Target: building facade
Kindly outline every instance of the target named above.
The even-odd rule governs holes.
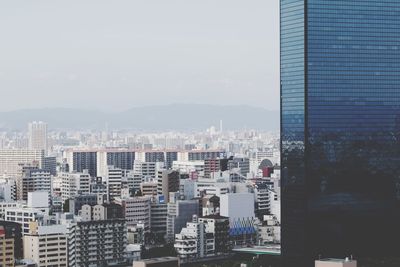
[[[281,147],[282,185],[282,253],[285,266],[310,266],[318,256],[341,257],[352,254],[362,257],[372,255],[383,257],[397,254],[393,245],[399,239],[400,195],[400,152],[397,148],[400,129],[400,98],[399,89],[400,55],[398,51],[398,39],[400,35],[400,2],[392,0],[372,1],[363,0],[357,1],[281,0]],[[379,224],[380,231],[371,231]]]
[[[157,193],[159,196],[163,195],[168,203],[169,201],[169,193],[172,192],[177,192],[179,191],[180,179],[179,173],[178,171],[168,170],[161,170],[157,172]]]
[[[38,225],[38,222],[30,222],[30,229],[29,233],[25,234],[23,238],[24,252],[24,258],[34,260],[38,266],[42,266],[67,267],[67,229],[66,225]]]
[[[28,164],[36,163],[36,165],[40,168],[42,165],[44,157],[44,150],[18,149],[0,149],[0,176],[9,177],[15,177],[20,175],[20,165],[25,163]]]

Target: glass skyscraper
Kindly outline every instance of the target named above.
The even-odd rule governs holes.
[[[389,257],[399,255],[398,248],[400,241],[400,25],[400,0],[281,0],[281,119],[282,181],[282,254],[285,267],[312,266],[312,261],[320,257],[344,257],[353,255],[357,258],[370,257]]]

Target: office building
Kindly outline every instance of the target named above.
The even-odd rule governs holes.
[[[115,198],[114,202],[122,207],[124,217],[126,221],[127,227],[135,227],[139,224],[144,224],[144,232],[150,232],[150,218],[151,202],[151,198],[147,196],[139,197],[122,198]]]
[[[281,0],[281,147],[282,189],[282,253],[285,267],[311,266],[318,255],[341,258],[351,253],[363,257],[382,258],[399,255],[395,245],[400,238],[400,190],[399,183],[400,169],[399,160],[400,98],[399,89],[400,55],[397,48],[400,35],[400,17],[396,13],[400,8],[400,2],[393,0],[369,1],[325,1]],[[379,231],[370,231],[379,225]]]
[[[164,242],[167,231],[168,204],[162,201],[151,202],[150,215],[150,225],[151,233],[154,234],[156,243],[157,242]]]
[[[180,177],[179,172],[171,170],[161,170],[157,172],[157,195],[162,196],[166,199],[167,202],[169,202],[169,193],[172,192],[178,192],[180,188],[179,186],[180,184]]]

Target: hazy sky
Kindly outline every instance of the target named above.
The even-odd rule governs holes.
[[[0,111],[26,108],[67,107],[111,110],[120,110],[135,106],[177,103],[242,104],[279,109],[279,0],[81,0],[47,0],[25,1],[0,1]]]

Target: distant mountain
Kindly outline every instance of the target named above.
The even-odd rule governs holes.
[[[271,111],[266,109],[248,106],[228,106],[193,104],[172,104],[168,105],[137,107],[121,112],[109,113],[105,112],[79,109],[57,108],[33,109],[20,110],[8,112],[0,112],[0,128],[20,130],[26,129],[28,122],[35,120],[40,120],[48,123],[50,129],[104,129],[107,123],[109,129],[124,129],[162,131],[169,130],[203,130],[213,125],[218,128],[220,120],[222,120],[224,129],[237,129],[250,128],[262,130],[279,130],[279,111]]]

